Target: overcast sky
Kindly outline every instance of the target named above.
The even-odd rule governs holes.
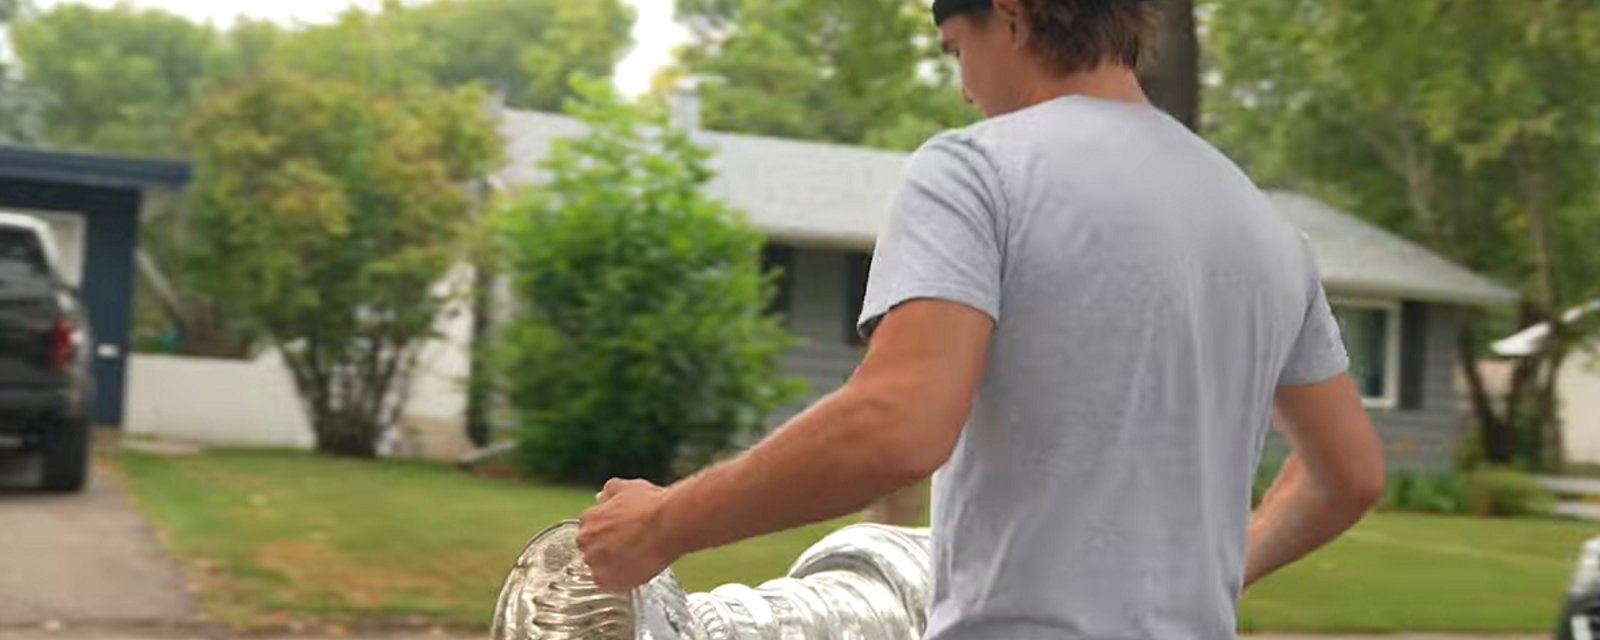
[[[270,19],[285,23],[327,21],[346,7],[353,5],[374,9],[381,5],[381,0],[272,0],[268,3],[257,0],[121,0],[137,6],[159,8],[200,20],[209,20],[218,25],[228,25],[239,15]],[[623,0],[636,7],[639,19],[633,30],[635,48],[620,63],[616,72],[616,83],[624,92],[635,95],[648,89],[650,79],[658,69],[670,62],[670,49],[687,38],[687,33],[671,19],[673,0]],[[65,0],[98,6],[113,6],[119,0]],[[34,0],[36,6],[47,7],[65,2],[63,0]]]

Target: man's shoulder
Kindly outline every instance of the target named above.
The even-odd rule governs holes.
[[[1100,102],[1073,100],[1069,96],[989,118],[962,127],[947,130],[933,136],[922,147],[963,146],[972,153],[983,155],[993,162],[1002,162],[1011,157],[1044,154],[1078,146],[1093,147],[1102,142],[1101,137],[1127,135],[1127,121],[1117,121],[1124,115]]]

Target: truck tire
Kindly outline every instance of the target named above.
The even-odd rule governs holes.
[[[89,463],[89,428],[86,421],[62,421],[51,437],[47,439],[42,454],[42,488],[47,492],[70,493],[81,491],[87,479]]]

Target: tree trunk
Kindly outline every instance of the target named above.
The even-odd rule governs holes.
[[[1469,396],[1478,427],[1482,450],[1485,461],[1494,464],[1510,464],[1515,459],[1515,435],[1511,424],[1495,407],[1495,403],[1482,377],[1482,373],[1478,368],[1479,358],[1478,347],[1479,339],[1478,320],[1470,317],[1461,327],[1457,342],[1458,359],[1469,388]]]
[[[478,447],[487,446],[492,438],[489,409],[492,398],[491,390],[492,374],[488,366],[491,359],[489,334],[492,328],[494,274],[488,268],[488,260],[480,260],[475,270],[472,292],[472,332],[469,349],[470,355],[467,389],[466,428],[468,439]]]
[[[1565,348],[1558,344],[1546,360],[1546,373],[1538,399],[1539,426],[1541,433],[1537,462],[1538,468],[1544,471],[1558,472],[1565,464],[1565,454],[1563,442],[1560,403],[1557,391],[1560,372],[1565,360]]]
[[[317,448],[319,452],[337,456],[370,459],[377,457],[375,427],[367,422],[363,416],[350,415],[350,413],[334,410],[314,418],[313,426],[317,436]]]
[[[1194,131],[1200,131],[1200,93],[1199,72],[1200,48],[1196,31],[1193,0],[1162,0],[1154,56],[1141,71],[1141,80],[1152,102]]]
[[[1534,257],[1538,298],[1536,311],[1550,330],[1538,362],[1544,370],[1543,375],[1535,375],[1534,397],[1529,399],[1534,420],[1527,426],[1534,437],[1529,459],[1539,469],[1550,470],[1559,467],[1562,452],[1554,448],[1559,446],[1559,415],[1556,388],[1560,368],[1565,356],[1567,338],[1558,286],[1554,270],[1554,250],[1551,244],[1549,226],[1554,207],[1547,185],[1542,152],[1519,144],[1514,156],[1527,215]]]

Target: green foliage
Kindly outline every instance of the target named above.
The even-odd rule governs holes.
[[[706,127],[720,130],[906,149],[913,148],[940,130],[973,122],[978,114],[962,102],[952,65],[941,58],[923,0],[679,0],[678,17],[690,27],[694,41],[680,53],[678,73],[699,78]]]
[[[1472,512],[1476,515],[1487,517],[1516,517],[1548,514],[1554,503],[1554,497],[1530,476],[1518,470],[1500,467],[1485,467],[1474,471],[1470,477]]]
[[[1456,471],[1430,472],[1399,471],[1389,474],[1380,508],[1385,510],[1445,514],[1465,514],[1471,511],[1470,483],[1466,475]]]
[[[512,107],[556,111],[571,97],[569,78],[573,76],[608,77],[630,43],[634,11],[619,0],[444,0],[404,8],[391,4],[385,14],[439,52],[430,73],[434,81],[447,87],[480,81],[504,93],[507,104]]]
[[[277,72],[263,74],[207,102],[192,128],[196,176],[190,192],[195,236],[188,272],[198,290],[227,306],[227,317],[267,336],[284,352],[324,451],[371,456],[378,436],[390,426],[419,341],[428,336],[448,297],[432,289],[459,258],[469,219],[467,184],[488,170],[501,145],[483,112],[481,92],[416,91],[402,95],[373,94],[349,84]]]
[[[43,124],[45,137],[58,146],[135,154],[173,156],[181,153],[183,119],[190,104],[198,97],[205,77],[208,58],[216,46],[216,35],[211,29],[170,13],[120,3],[105,10],[78,4],[61,4],[38,14],[25,13],[11,25],[11,39],[29,85],[50,97]]]
[[[1582,81],[1600,64],[1600,5],[1550,0],[1460,2],[1453,0],[1229,0],[1209,3],[1206,49],[1218,81],[1209,85],[1207,122],[1216,123],[1214,138],[1264,183],[1307,190],[1398,232],[1443,255],[1523,290],[1526,310],[1521,319],[1502,314],[1489,332],[1509,331],[1511,322],[1530,323],[1556,318],[1565,308],[1600,296],[1600,252],[1592,251],[1592,233],[1600,228],[1600,84]],[[1515,386],[1500,411],[1478,411],[1489,460],[1550,466],[1558,417],[1548,391],[1557,381],[1562,349],[1583,339],[1582,332],[1564,332],[1553,350],[1519,362],[1519,378],[1535,382]],[[1469,316],[1462,361],[1470,363],[1482,355],[1471,348],[1495,337]]]
[[[532,476],[593,484],[616,475],[670,481],[681,467],[706,462],[741,436],[761,427],[768,413],[798,392],[797,383],[777,376],[778,355],[792,342],[776,318],[764,314],[775,283],[760,268],[761,235],[736,212],[703,194],[708,150],[696,146],[684,132],[670,127],[663,109],[624,107],[603,83],[582,82],[582,97],[570,110],[589,125],[588,134],[557,143],[542,166],[549,180],[503,211],[505,251],[520,309],[504,334],[505,378],[520,420],[519,465]]]
[[[44,137],[55,146],[144,155],[184,156],[182,125],[203,96],[244,79],[269,66],[319,77],[341,79],[373,89],[387,91],[424,86],[453,88],[475,83],[505,91],[509,106],[555,110],[568,95],[566,79],[571,73],[608,74],[628,44],[633,12],[619,0],[438,0],[421,4],[385,3],[380,11],[347,10],[332,24],[290,29],[265,21],[244,20],[223,31],[167,12],[120,3],[109,8],[63,3],[38,13],[23,12],[13,26],[12,38],[29,87],[50,99],[44,110]],[[17,94],[0,90],[0,110]],[[2,136],[12,123],[0,121]],[[16,6],[11,0],[0,11]]]
[[[608,76],[630,41],[633,12],[619,0],[568,2],[556,0],[438,0],[420,4],[386,3],[380,11],[346,10],[334,24],[307,29],[279,48],[278,58],[290,67],[318,77],[341,78],[371,87],[458,86],[477,84],[503,94],[508,107],[556,110],[570,95],[567,79],[574,74]]]
[[[1446,514],[1469,514],[1481,517],[1522,517],[1548,514],[1554,498],[1523,471],[1502,467],[1486,466],[1467,472],[1419,472],[1403,471],[1390,474],[1381,508],[1386,510]]]
[[[37,91],[25,86],[19,82],[4,60],[0,60],[0,143],[11,143],[34,144],[42,135],[44,103],[43,96]],[[21,7],[19,0],[0,0],[0,29],[4,27],[17,13]]]

